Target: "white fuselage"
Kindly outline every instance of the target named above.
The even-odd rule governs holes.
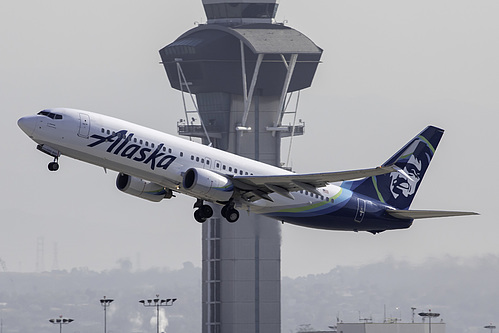
[[[237,176],[293,174],[286,170],[161,132],[119,119],[91,112],[72,109],[51,109],[55,114],[62,115],[62,119],[55,119],[42,115],[24,117],[19,120],[19,126],[36,142],[56,150],[63,155],[152,182],[181,193],[200,198],[181,186],[184,174],[190,168],[207,169],[222,175]],[[294,200],[275,193],[270,194],[273,201],[265,200],[258,200],[250,202],[238,202],[238,206],[245,206],[253,211],[266,213],[273,211],[327,200],[342,191],[339,186],[332,184],[318,190],[323,196],[303,191],[293,193]]]
[[[441,129],[430,125],[405,145],[391,158],[380,167],[360,170],[303,174],[296,174],[289,171],[118,119],[86,111],[61,108],[40,111],[37,115],[24,117],[18,120],[19,127],[38,144],[38,149],[54,157],[54,162],[49,163],[49,170],[55,171],[59,168],[58,157],[63,155],[119,172],[116,182],[117,188],[122,192],[155,202],[172,197],[174,191],[196,198],[194,217],[198,222],[204,222],[214,214],[213,208],[204,202],[211,202],[223,205],[219,213],[229,222],[235,222],[239,217],[239,208],[268,216],[281,221],[319,229],[379,232],[410,227],[414,218],[472,215],[477,214],[472,212],[425,211],[410,211],[409,206],[424,173],[443,133]],[[419,161],[428,161],[424,169]],[[333,182],[346,181],[340,184]]]

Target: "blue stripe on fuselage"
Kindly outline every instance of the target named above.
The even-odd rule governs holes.
[[[395,229],[404,229],[411,226],[413,220],[403,220],[394,218],[385,213],[388,206],[380,202],[374,201],[370,198],[353,193],[349,190],[343,189],[343,193],[336,199],[334,203],[327,203],[323,206],[297,212],[291,210],[264,214],[270,217],[289,223],[307,227],[331,230],[370,231],[381,231]],[[359,198],[365,205],[362,217],[359,217]]]

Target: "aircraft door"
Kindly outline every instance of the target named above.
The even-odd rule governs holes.
[[[81,113],[79,114],[80,118],[80,124],[78,134],[78,136],[89,139],[90,125],[90,118],[87,114]]]
[[[366,211],[366,200],[365,200],[358,198],[357,199],[357,210],[356,215],[354,221],[360,223],[361,223],[365,215]]]

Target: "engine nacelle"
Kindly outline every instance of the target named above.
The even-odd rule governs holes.
[[[128,174],[119,173],[116,180],[116,185],[119,190],[125,193],[154,202],[158,202],[164,199],[170,199],[173,195],[172,190],[163,187],[163,186],[135,177],[127,175]]]
[[[187,190],[200,197],[213,201],[225,202],[230,200],[234,191],[234,187],[231,180],[224,176],[206,169],[192,168],[185,172],[183,180],[183,187]]]

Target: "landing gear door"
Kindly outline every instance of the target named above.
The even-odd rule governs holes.
[[[355,219],[355,222],[361,223],[365,215],[366,211],[366,201],[362,199],[358,198],[357,199],[357,205],[358,203],[356,215],[354,221]]]
[[[83,113],[81,113],[79,114],[80,118],[80,123],[79,127],[78,136],[89,139],[90,125],[90,119],[88,115]]]

